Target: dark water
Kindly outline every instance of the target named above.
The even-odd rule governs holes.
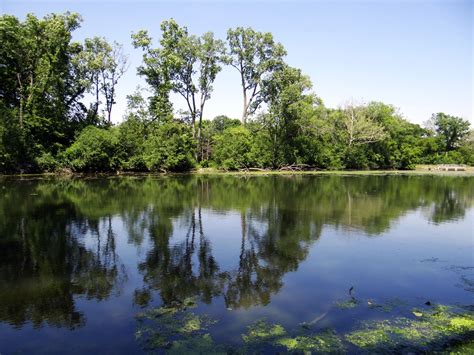
[[[388,315],[362,307],[352,310],[341,310],[337,304],[356,298],[384,304],[418,305],[428,300],[443,304],[473,304],[472,288],[474,201],[474,178],[447,176],[318,176],[226,177],[183,176],[179,177],[142,177],[71,179],[0,179],[0,353],[141,353],[144,345],[135,336],[141,325],[136,316],[140,312],[195,297],[198,306],[195,311],[218,320],[208,331],[216,341],[238,345],[248,325],[262,318],[290,327],[317,319],[318,326],[344,331],[361,320],[384,317]]]

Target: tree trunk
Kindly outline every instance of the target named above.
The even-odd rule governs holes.
[[[243,106],[242,121],[243,125],[245,125],[247,120],[247,93],[244,87],[243,90]]]
[[[20,99],[19,116],[19,122],[20,128],[23,128],[23,104],[24,106],[23,99],[23,87],[21,81],[20,75],[21,74],[17,73],[17,78],[19,86],[20,92],[20,96],[19,94]]]
[[[198,155],[197,159],[199,163],[202,159],[202,139],[201,135],[202,123],[202,119],[200,116],[199,120],[198,129]]]
[[[19,123],[21,130],[23,127],[23,100],[22,96],[20,96],[20,100],[19,115]]]

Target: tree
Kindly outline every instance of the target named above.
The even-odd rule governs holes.
[[[437,136],[441,138],[444,144],[445,150],[447,152],[454,150],[459,144],[462,139],[467,135],[469,131],[470,125],[469,121],[463,119],[459,117],[452,116],[442,113],[432,114],[431,121],[433,125]]]
[[[120,78],[124,75],[128,67],[128,57],[124,54],[122,45],[118,44],[117,42],[113,42],[105,58],[103,69],[101,72],[102,78],[102,85],[101,89],[105,99],[108,123],[111,124],[111,116],[112,108],[115,103],[116,87]]]
[[[233,127],[240,126],[241,124],[240,120],[230,118],[224,115],[217,115],[212,121],[212,129],[217,133],[222,133],[225,129]]]
[[[91,117],[96,118],[98,113],[99,107],[101,103],[100,98],[101,93],[105,101],[105,110],[107,113],[107,120],[110,125],[111,121],[111,114],[113,105],[115,102],[115,94],[116,86],[119,80],[127,70],[127,66],[128,58],[123,52],[122,46],[116,42],[109,44],[103,37],[94,37],[91,39],[86,39],[84,43],[84,49],[81,55],[83,64],[86,68],[87,82],[87,90],[94,95],[95,101],[92,108]]]
[[[279,43],[275,43],[271,33],[264,33],[258,32],[250,28],[237,27],[236,29],[229,29],[227,35],[229,50],[226,56],[226,62],[236,69],[240,73],[243,96],[243,102],[242,123],[246,124],[249,115],[254,113],[258,108],[262,102],[262,98],[260,92],[262,80],[268,75],[282,67],[283,63],[282,59],[286,54],[284,47]]]
[[[309,78],[301,73],[301,70],[287,66],[279,70],[274,72],[267,79],[263,80],[261,96],[264,102],[268,104],[269,108],[268,114],[262,115],[264,128],[268,133],[269,140],[271,147],[273,159],[273,167],[278,167],[285,164],[289,164],[300,163],[302,150],[304,145],[299,144],[303,136],[311,130],[311,119],[314,115],[314,107],[321,102],[314,94],[308,92],[312,86]]]
[[[386,134],[383,127],[375,121],[368,113],[366,107],[352,103],[348,103],[342,110],[344,127],[347,134],[347,144],[349,149],[354,146],[368,144],[377,142],[385,138]]]
[[[6,15],[0,17],[0,38],[2,45],[0,49],[0,97],[6,110],[10,111],[17,118],[18,126],[16,133],[23,147],[16,147],[23,151],[21,162],[17,162],[17,168],[24,164],[29,170],[34,169],[34,158],[46,152],[54,153],[70,142],[83,117],[79,102],[85,90],[79,84],[79,72],[74,64],[74,58],[80,50],[80,46],[72,41],[72,31],[78,28],[81,21],[80,15],[73,13],[47,15],[41,19],[29,14],[23,22],[12,16]]]
[[[83,49],[79,56],[79,65],[81,65],[85,68],[84,72],[85,72],[84,84],[88,92],[93,95],[95,100],[89,113],[91,118],[96,119],[98,114],[100,104],[101,82],[101,72],[104,68],[105,57],[107,52],[109,49],[109,45],[104,38],[95,36],[97,37],[89,38],[85,39]]]
[[[370,155],[371,168],[396,169],[411,169],[415,168],[415,164],[420,163],[420,159],[423,152],[423,141],[427,135],[427,131],[416,124],[411,123],[404,119],[398,110],[394,106],[385,104],[380,102],[370,102],[366,107],[367,115],[383,127],[386,134],[385,138],[382,140],[370,145],[370,149],[367,150],[367,155]]]
[[[145,30],[141,30],[132,35],[132,42],[135,48],[140,48],[144,51],[143,56],[143,64],[137,68],[138,74],[144,77],[149,86],[153,90],[153,94],[150,98],[150,107],[154,120],[169,121],[172,117],[173,106],[169,98],[170,91],[172,90],[169,71],[165,58],[161,54],[161,48],[152,48],[152,39]]]
[[[143,75],[158,77],[157,84],[167,83],[167,87],[184,98],[190,114],[193,137],[197,136],[194,128],[198,119],[198,140],[201,145],[202,121],[205,103],[210,97],[213,88],[212,85],[218,73],[221,69],[220,63],[223,50],[223,45],[222,41],[215,39],[211,31],[200,37],[189,35],[187,28],[179,26],[172,18],[171,20],[163,21],[161,25],[162,37],[160,41],[161,47],[156,49],[151,49],[151,39],[145,30],[134,35],[135,46],[141,47],[146,51],[145,58],[145,63],[148,67],[142,70]],[[157,65],[159,68],[154,69]]]
[[[133,94],[127,96],[127,110],[123,121],[119,126],[119,138],[121,153],[121,168],[125,170],[139,171],[143,171],[147,170],[143,154],[144,147],[146,140],[150,137],[150,133],[160,122],[155,121],[151,115],[149,106],[142,94],[142,89],[138,88]]]

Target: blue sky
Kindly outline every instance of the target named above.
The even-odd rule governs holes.
[[[330,107],[336,107],[350,99],[361,101],[377,100],[392,104],[399,108],[404,117],[413,122],[423,123],[435,112],[443,112],[463,117],[473,122],[473,31],[473,2],[453,0],[437,1],[188,1],[109,1],[71,0],[67,1],[11,0],[0,0],[0,12],[23,17],[30,12],[40,16],[53,12],[73,11],[82,14],[84,21],[81,28],[74,33],[74,40],[80,40],[97,35],[122,43],[130,61],[130,68],[119,85],[114,121],[119,122],[126,106],[125,96],[133,91],[138,84],[145,86],[143,80],[136,75],[136,68],[141,62],[141,52],[131,47],[130,34],[140,29],[147,29],[155,39],[159,39],[159,25],[161,21],[172,17],[179,23],[188,27],[190,33],[199,34],[210,30],[223,40],[229,27],[250,26],[257,30],[272,32],[275,39],[283,44],[289,53],[286,60],[290,65],[300,68],[311,77],[315,92]],[[218,76],[214,86],[214,92],[205,109],[205,117],[211,118],[219,114],[240,118],[242,102],[238,73],[232,68],[225,68]],[[174,97],[175,109],[184,108],[184,104],[178,97]]]

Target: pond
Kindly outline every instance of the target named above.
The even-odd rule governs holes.
[[[474,176],[400,175],[347,175],[189,176],[148,176],[69,178],[0,178],[0,353],[120,353],[127,354],[149,352],[252,352],[301,351],[352,353],[367,351],[422,351],[446,348],[472,339],[474,294],[473,226],[474,220]]]

